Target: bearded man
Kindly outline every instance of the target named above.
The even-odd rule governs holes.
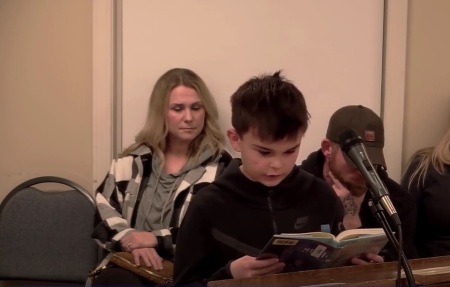
[[[411,195],[396,182],[389,178],[383,152],[384,142],[384,127],[382,119],[372,110],[361,105],[352,105],[340,108],[331,116],[326,134],[326,138],[322,140],[320,149],[312,153],[302,162],[301,167],[305,170],[329,183],[340,198],[344,206],[345,214],[343,222],[345,229],[364,228],[377,228],[381,226],[369,207],[369,202],[372,197],[368,189],[366,181],[361,173],[349,157],[340,149],[339,138],[343,132],[349,129],[355,130],[363,140],[369,158],[380,178],[388,190],[392,203],[397,211],[402,224],[403,238],[403,249],[408,259],[417,258],[417,252],[413,241],[416,222],[416,206]],[[397,253],[390,242],[382,253],[386,261],[397,260]],[[392,229],[395,233],[398,229],[388,219]]]

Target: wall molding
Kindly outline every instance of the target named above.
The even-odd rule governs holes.
[[[112,151],[113,147],[113,102],[114,80],[114,71],[113,67],[114,61],[114,17],[113,0],[97,0],[92,1],[93,5],[93,78],[92,88],[93,98],[93,178],[92,187],[94,192],[105,176],[109,168],[113,155]]]
[[[402,166],[404,118],[405,102],[406,72],[406,65],[408,18],[408,0],[385,0],[384,48],[384,52],[382,96],[382,117],[385,124],[385,146],[391,147],[384,150],[386,160],[390,177],[396,181],[400,181],[402,173]]]

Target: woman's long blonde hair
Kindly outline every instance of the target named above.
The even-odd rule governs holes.
[[[146,121],[144,126],[135,138],[135,143],[126,148],[122,153],[122,157],[128,155],[134,150],[142,145],[147,145],[164,162],[164,153],[167,147],[167,141],[168,129],[165,115],[168,108],[169,97],[172,90],[176,87],[182,85],[196,90],[202,102],[205,112],[205,121],[203,131],[190,143],[188,151],[188,160],[192,160],[197,158],[205,148],[210,149],[213,154],[217,154],[223,149],[224,143],[224,136],[218,124],[218,111],[216,103],[205,83],[198,75],[189,69],[179,68],[174,68],[163,74],[157,81],[151,94]]]
[[[408,185],[409,189],[414,180],[417,179],[417,184],[419,188],[422,183],[422,186],[425,182],[426,175],[430,167],[434,168],[438,172],[442,175],[445,171],[445,165],[450,165],[450,124],[447,131],[447,132],[437,145],[434,147],[425,148],[418,151],[414,154],[409,163],[410,165],[413,160],[418,159],[419,161],[416,169],[411,176]]]

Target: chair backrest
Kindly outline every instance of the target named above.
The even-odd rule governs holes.
[[[57,177],[39,177],[22,183],[9,193],[0,205],[0,279],[40,280],[62,282],[85,282],[88,272],[94,268],[99,259],[98,247],[91,237],[94,227],[95,205],[93,198],[86,190],[79,185],[69,180]],[[71,190],[61,191],[49,191],[45,192],[32,186],[42,183],[58,183],[68,186]]]

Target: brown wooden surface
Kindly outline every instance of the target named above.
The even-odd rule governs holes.
[[[263,276],[243,279],[236,279],[212,281],[208,283],[208,286],[226,286],[251,285],[256,286],[260,285],[283,286],[317,285],[326,284],[326,286],[340,285],[353,286],[395,286],[397,275],[397,262],[388,262],[386,263],[351,266],[304,271]],[[410,260],[409,261],[412,270],[417,284],[429,286],[450,286],[450,256],[438,257]],[[402,285],[406,286],[407,282],[403,274]]]
[[[115,252],[111,258],[111,262],[140,276],[150,281],[160,285],[166,285],[173,282],[173,263],[167,260],[163,260],[163,269],[159,270],[156,270],[151,267],[147,267],[144,263],[138,266],[134,264],[134,258],[132,254],[127,252]]]

